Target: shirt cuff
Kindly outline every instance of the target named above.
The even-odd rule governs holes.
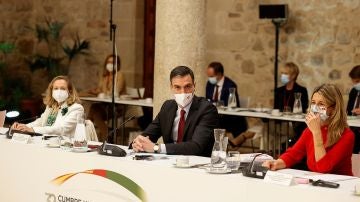
[[[166,154],[166,148],[165,144],[160,144],[160,153],[165,154]]]

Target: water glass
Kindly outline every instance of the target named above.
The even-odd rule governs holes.
[[[233,171],[235,171],[239,169],[241,161],[240,156],[240,152],[238,151],[229,151],[227,154],[226,160],[227,166],[227,167]]]

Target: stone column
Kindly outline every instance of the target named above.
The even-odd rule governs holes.
[[[156,7],[156,26],[155,49],[154,80],[154,117],[158,113],[164,101],[171,98],[172,94],[170,88],[170,83],[169,76],[172,69],[177,66],[182,65],[190,67],[194,71],[196,86],[195,94],[199,96],[203,96],[205,91],[206,78],[205,73],[206,64],[205,63],[205,45],[206,41],[205,30],[205,17],[206,1],[202,0],[157,0]]]

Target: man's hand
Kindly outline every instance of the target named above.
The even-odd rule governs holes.
[[[153,148],[155,144],[152,142],[150,140],[148,136],[144,137],[146,136],[138,135],[134,140],[132,144],[133,150],[136,152],[154,152]]]
[[[352,110],[352,114],[355,115],[360,115],[360,108],[356,108]]]

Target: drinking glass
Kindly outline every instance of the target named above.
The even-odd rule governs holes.
[[[238,151],[229,151],[227,154],[226,161],[228,169],[229,168],[233,171],[235,171],[239,169],[241,161],[240,156],[240,152]]]
[[[285,116],[291,115],[292,111],[291,112],[291,107],[289,106],[284,106],[283,113]]]

